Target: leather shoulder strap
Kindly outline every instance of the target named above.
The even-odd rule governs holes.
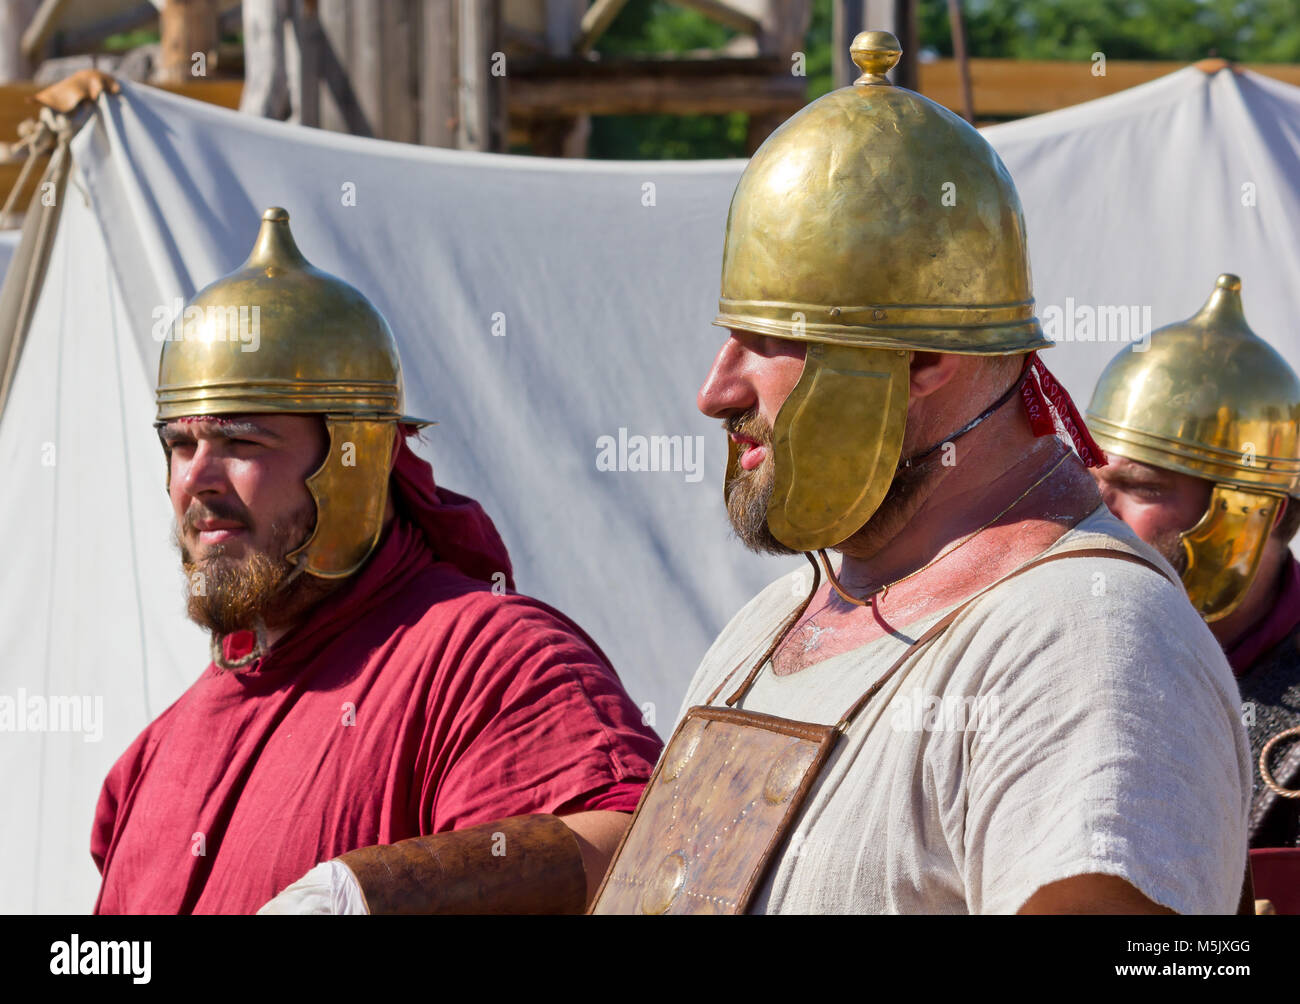
[[[1169,576],[1152,562],[1134,553],[1114,548],[1084,548],[1069,549],[1037,556],[960,603],[924,632],[895,662],[854,704],[841,719],[835,728],[841,733],[845,732],[853,719],[869,701],[911,657],[950,626],[956,618],[972,604],[1006,582],[1032,569],[1053,561],[1074,557],[1113,558],[1149,567],[1169,581]]]

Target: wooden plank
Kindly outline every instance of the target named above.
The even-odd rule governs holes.
[[[610,26],[626,4],[628,0],[596,0],[582,17],[580,34],[576,42],[571,44],[574,52],[587,54]],[[548,4],[548,16],[555,6]],[[557,49],[552,45],[552,53]],[[556,36],[553,30],[549,35]]]
[[[948,10],[954,53],[961,93],[963,117],[973,125],[975,120],[972,90],[969,69],[969,54],[966,48],[966,35],[963,11],[961,7],[961,0],[948,0]]]
[[[347,118],[340,106],[341,102],[330,86],[327,66],[333,67],[337,76],[348,63],[348,47],[351,37],[349,18],[351,7],[347,0],[320,0],[317,13],[321,34],[321,70],[322,78],[320,108],[320,124],[322,128],[340,132],[348,132]]]
[[[774,63],[782,67],[780,72],[801,83],[806,79],[802,76],[794,77],[792,57],[794,53],[803,51],[805,38],[811,16],[811,7],[807,0],[768,0],[762,12],[757,41],[760,54],[771,57]],[[750,113],[746,132],[746,152],[751,156],[775,129],[779,127],[789,114],[783,107]]]
[[[499,0],[459,0],[458,17],[458,57],[460,84],[459,116],[456,145],[462,149],[485,151],[499,151],[503,149],[505,104],[503,98],[505,77],[493,75],[494,53],[500,51],[501,28]]]
[[[277,119],[284,118],[292,107],[291,84],[287,78],[295,72],[296,58],[291,45],[286,45],[285,28],[282,18],[282,0],[245,0],[243,7],[243,44],[245,68],[245,103],[241,109],[249,114]]]
[[[754,60],[718,59],[611,60],[594,63],[536,64],[530,67],[516,67],[512,72],[508,97],[510,117],[545,118],[580,115],[669,114],[783,113],[788,116],[805,104],[805,79],[790,74],[785,59],[774,57]]]
[[[158,82],[175,83],[194,78],[194,54],[204,53],[205,63],[212,63],[219,38],[217,31],[217,13],[215,0],[166,0],[160,14],[160,65],[155,72]],[[204,66],[210,73],[216,66]]]
[[[30,79],[35,69],[34,63],[23,50],[23,43],[26,32],[31,25],[41,5],[39,0],[6,0],[0,7],[0,82]]]
[[[21,50],[33,62],[39,62],[49,38],[56,28],[64,9],[68,4],[68,0],[43,0],[32,16],[21,38]]]
[[[586,0],[544,0],[549,55],[562,59],[589,53],[623,8],[627,0],[597,0],[584,11]],[[535,155],[586,158],[591,130],[590,116],[580,116],[535,120],[530,131],[530,148]]]
[[[192,80],[172,85],[159,85],[160,89],[196,100],[234,110],[238,110],[244,84],[242,80],[234,79],[210,79],[208,80]]]
[[[1047,61],[972,59],[970,63],[976,117],[1015,117],[1041,113],[1099,98],[1139,85],[1184,68],[1187,64],[1169,61],[1107,61],[1105,76],[1093,76],[1091,61]],[[920,93],[961,114],[961,98],[958,68],[952,59],[920,64]],[[1243,64],[1241,68],[1300,87],[1300,66],[1289,64]]]
[[[382,85],[383,101],[383,138],[396,141],[414,143],[418,141],[418,120],[416,102],[418,88],[414,63],[416,40],[413,8],[415,0],[384,0],[381,30],[384,70]]]
[[[788,72],[791,65],[791,57],[793,53],[804,49],[805,38],[811,18],[811,5],[808,0],[769,0],[762,17],[758,36],[760,52],[783,58]]]
[[[295,0],[290,16],[283,25],[286,78],[290,100],[289,121],[312,127],[320,126],[321,68],[322,36],[315,0]]]
[[[384,0],[348,0],[351,7],[351,30],[349,58],[343,63],[363,116],[370,124],[376,137],[386,138],[383,89],[384,68],[383,64],[382,9]]]
[[[419,140],[422,144],[449,148],[455,146],[459,115],[457,68],[457,28],[456,13],[459,0],[425,0],[421,8],[419,67]]]
[[[832,61],[834,86],[838,88],[851,84],[860,73],[849,53],[853,38],[864,29],[865,17],[864,0],[833,0],[832,25]],[[889,30],[886,26],[879,30]]]
[[[895,0],[896,17],[894,33],[900,43],[902,55],[894,70],[889,75],[894,84],[918,90],[919,57],[920,44],[916,0]]]

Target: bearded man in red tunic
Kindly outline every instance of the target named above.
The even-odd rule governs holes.
[[[422,423],[403,415],[400,360],[384,317],[353,287],[310,266],[294,243],[284,209],[265,212],[255,247],[242,268],[198,293],[163,344],[157,396],[158,419],[192,619],[212,632],[212,662],[180,699],[149,725],[113,767],[102,790],[92,833],[92,854],[103,876],[96,913],[292,913],[579,912],[602,876],[661,748],[595,643],[565,615],[514,591],[509,556],[493,524],[476,502],[435,486],[430,468],[405,443]]]

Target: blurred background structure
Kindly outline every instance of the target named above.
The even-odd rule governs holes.
[[[601,159],[686,159],[748,156],[778,124],[807,102],[855,75],[846,54],[852,35],[866,27],[893,30],[906,50],[894,78],[982,125],[1078,104],[1154,79],[1187,62],[1218,56],[1289,83],[1300,84],[1300,24],[1294,0],[873,0],[244,0],[7,0],[0,14],[0,144],[0,194],[9,191],[27,151],[11,147],[19,123],[34,114],[28,98],[39,87],[88,66],[246,112],[355,134],[440,147]]]

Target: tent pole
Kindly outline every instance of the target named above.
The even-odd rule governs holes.
[[[975,120],[969,62],[966,44],[966,37],[964,25],[964,18],[961,7],[961,0],[948,0],[948,5],[952,40],[955,58],[958,66],[963,105],[963,114],[966,120],[973,125]]]
[[[43,108],[41,121],[57,135],[57,144],[47,168],[30,201],[19,244],[0,288],[0,416],[3,416],[9,393],[48,266],[71,167],[70,141],[90,115],[88,104],[83,104],[69,117]]]

